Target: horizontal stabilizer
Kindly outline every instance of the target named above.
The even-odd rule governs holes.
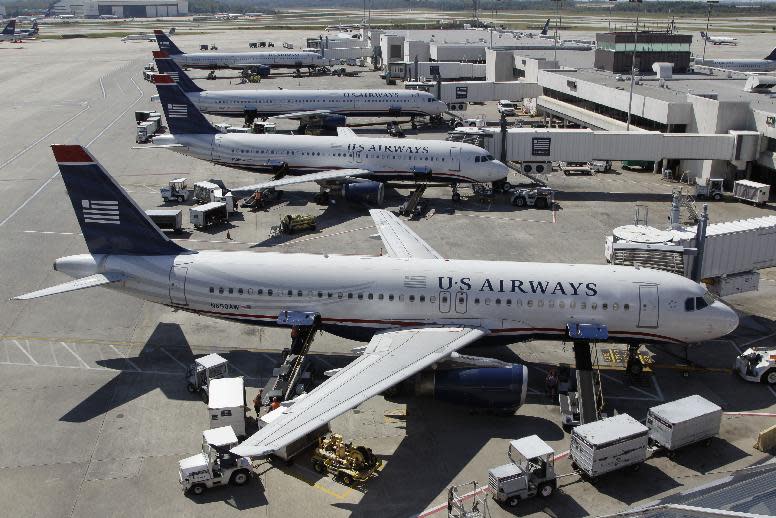
[[[126,275],[118,272],[107,272],[103,274],[97,274],[81,278],[54,286],[15,297],[11,300],[28,300],[58,294],[85,289],[122,281],[126,279]]]

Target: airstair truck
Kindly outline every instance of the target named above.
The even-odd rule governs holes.
[[[234,430],[229,426],[203,431],[202,452],[179,461],[179,481],[184,492],[190,492],[196,495],[201,495],[206,489],[230,484],[236,486],[244,485],[249,481],[252,471],[252,465],[248,458],[235,456],[229,450],[239,443]]]

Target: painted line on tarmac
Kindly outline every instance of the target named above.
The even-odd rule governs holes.
[[[86,111],[90,109],[90,107],[87,103],[87,106],[77,113],[57,126],[46,134],[36,140],[4,162],[0,164],[0,169],[1,169],[15,160],[27,152],[48,137]]]
[[[542,223],[549,224],[554,223],[554,221],[520,218],[512,218],[508,217],[492,216],[477,214],[460,214],[456,213],[451,216],[458,217],[468,217],[475,218],[488,219],[507,222],[521,222]]]
[[[766,412],[723,412],[723,415],[740,416],[746,416],[767,417],[776,417],[776,413]]]
[[[31,195],[19,206],[4,219],[0,223],[0,227],[4,226],[10,220],[23,209],[24,209],[29,202],[34,199],[61,173],[58,170],[50,177]],[[133,78],[130,78],[133,83],[140,93],[139,97],[136,99],[106,126],[91,140],[83,147],[87,148],[97,140],[109,129],[117,122],[144,97],[143,91],[138,87]]]

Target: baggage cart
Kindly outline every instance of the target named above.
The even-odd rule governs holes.
[[[189,208],[190,222],[195,228],[204,228],[216,224],[224,222],[228,220],[227,206],[225,202],[211,202],[200,206]]]
[[[243,377],[221,378],[211,380],[209,386],[208,409],[211,429],[227,426],[231,426],[238,438],[246,437],[246,400],[244,382]]]
[[[615,416],[578,426],[572,431],[569,455],[573,467],[587,477],[594,478],[630,466],[635,470],[647,459],[648,437],[649,429],[627,414],[620,414]]]
[[[161,229],[167,229],[177,233],[182,231],[182,210],[178,209],[152,209],[144,211],[154,223],[155,225]]]
[[[651,408],[648,411],[646,424],[649,429],[649,438],[650,442],[671,452],[684,446],[702,441],[710,442],[711,438],[719,434],[722,413],[722,409],[717,405],[698,395],[692,395],[687,397]]]
[[[733,196],[737,199],[750,202],[757,205],[765,204],[769,198],[770,185],[746,180],[739,180],[734,183]]]

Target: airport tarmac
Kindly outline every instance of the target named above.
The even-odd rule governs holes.
[[[379,477],[360,488],[350,488],[314,473],[305,457],[291,466],[262,463],[248,487],[218,489],[196,498],[183,495],[178,484],[178,460],[196,453],[209,422],[205,405],[186,391],[183,373],[195,355],[221,352],[247,381],[249,401],[266,379],[290,337],[286,331],[223,322],[143,302],[108,290],[92,289],[29,302],[8,302],[9,297],[68,280],[50,267],[56,258],[86,250],[48,145],[55,143],[85,144],[144,210],[162,206],[158,188],[174,177],[185,176],[192,182],[218,177],[231,187],[255,182],[257,175],[187,158],[167,150],[135,149],[133,110],[156,108],[153,85],[142,81],[141,70],[155,44],[108,38],[28,42],[21,46],[4,45],[0,52],[12,74],[4,79],[0,118],[7,121],[0,140],[0,242],[4,251],[0,280],[0,412],[7,417],[0,421],[0,495],[8,516],[70,517],[93,516],[237,516],[243,511],[271,516],[444,516],[447,486],[474,480],[484,487],[488,468],[505,463],[508,440],[537,433],[562,455],[570,440],[559,424],[558,409],[542,391],[547,366],[574,360],[570,344],[537,341],[498,349],[476,348],[466,352],[526,363],[530,373],[528,402],[513,417],[493,416],[423,399],[390,401],[378,396],[332,422],[332,428],[357,444],[369,446],[387,462]],[[752,448],[758,431],[774,423],[776,393],[767,387],[743,382],[729,371],[739,348],[770,343],[776,335],[776,273],[764,270],[760,291],[728,299],[742,315],[741,327],[730,337],[690,348],[691,368],[682,367],[683,349],[644,347],[655,373],[635,385],[624,378],[619,361],[624,345],[598,346],[607,409],[644,417],[649,406],[697,393],[724,407],[721,435],[709,448],[691,447],[673,459],[654,457],[638,472],[610,476],[593,485],[568,476],[552,499],[526,501],[512,511],[488,502],[492,516],[596,517],[697,485],[770,458]],[[617,170],[591,177],[549,176],[548,183],[559,191],[555,211],[517,210],[501,200],[483,205],[467,195],[462,204],[452,204],[448,188],[427,190],[428,213],[408,225],[446,257],[603,263],[604,238],[615,226],[632,223],[635,203],[649,207],[650,223],[658,227],[667,219],[672,186],[652,174]],[[182,245],[194,249],[380,254],[371,217],[361,208],[340,202],[324,208],[311,203],[315,187],[305,186],[287,192],[283,203],[260,212],[242,211],[229,227],[172,236]],[[381,87],[377,73],[366,71],[354,79],[273,77],[260,83],[259,88]],[[312,344],[316,360],[332,368],[348,362],[350,348],[360,344],[323,334]],[[196,50],[197,43],[216,41],[223,50],[245,50],[253,35],[232,31],[219,35],[183,35],[175,41],[184,49]],[[316,214],[318,231],[293,237],[269,238],[270,230],[284,214]],[[773,204],[761,209],[733,202],[711,203],[712,222],[771,214]],[[387,207],[396,208],[410,189],[388,190]],[[233,78],[197,82],[205,88],[228,88]],[[495,118],[495,102],[469,111]],[[421,130],[418,138],[444,137],[444,129]],[[570,472],[568,461],[560,457],[557,471]],[[282,41],[285,35],[266,33],[262,37]],[[761,411],[772,416],[745,415]]]

